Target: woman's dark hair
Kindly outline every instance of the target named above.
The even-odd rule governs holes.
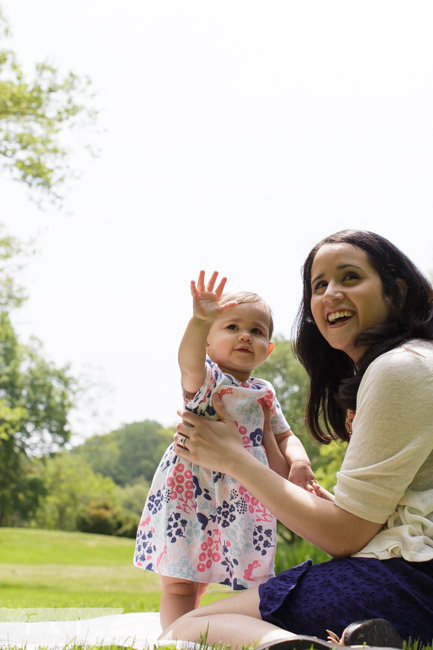
[[[348,409],[356,410],[356,397],[360,382],[367,367],[377,356],[398,346],[411,339],[433,339],[433,290],[431,284],[410,260],[388,240],[372,232],[355,230],[344,230],[325,238],[314,247],[308,256],[303,267],[303,298],[298,313],[295,325],[294,347],[296,355],[308,372],[310,379],[310,388],[306,410],[306,423],[312,437],[322,443],[329,443],[334,439],[349,440],[345,424]],[[365,330],[358,335],[355,345],[366,346],[366,351],[356,365],[347,354],[330,346],[320,333],[314,321],[310,305],[312,293],[311,282],[311,269],[316,253],[324,244],[344,243],[353,245],[365,251],[369,262],[379,274],[390,309],[388,319],[383,323]]]

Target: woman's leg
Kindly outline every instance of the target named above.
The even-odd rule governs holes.
[[[254,588],[242,592],[236,595],[196,609],[183,616],[162,633],[160,639],[169,640],[180,640],[198,642],[201,637],[206,637],[208,645],[217,644],[232,644],[233,647],[268,642],[278,639],[290,639],[296,636],[262,620],[260,614],[258,589]]]
[[[183,615],[199,606],[201,598],[207,586],[205,583],[197,583],[184,579],[166,576],[161,575],[161,579],[162,593],[160,607],[160,617],[162,630],[164,630],[177,619]]]

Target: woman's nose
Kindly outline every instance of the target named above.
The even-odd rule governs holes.
[[[343,293],[339,284],[331,282],[329,282],[323,295],[324,302],[334,302],[342,299]]]

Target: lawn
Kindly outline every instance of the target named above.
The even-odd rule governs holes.
[[[107,536],[70,532],[11,528],[0,528],[0,621],[11,620],[12,610],[38,608],[40,617],[42,608],[109,608],[108,613],[159,611],[160,594],[159,577],[153,573],[136,569],[132,564],[134,540]],[[214,584],[209,589],[202,602],[209,602],[232,594],[231,590]],[[296,549],[296,557],[286,559],[286,564],[295,564],[305,559],[304,555],[312,550],[301,545]],[[409,650],[421,650],[422,646],[408,643]],[[81,650],[83,646],[68,646],[68,650]],[[27,620],[17,611],[18,620]],[[45,614],[50,621],[50,611]],[[100,616],[101,611],[91,615]],[[173,646],[168,646],[166,650],[172,650]],[[56,618],[62,618],[57,611]],[[103,650],[111,650],[107,645]],[[433,650],[431,645],[425,650]],[[318,556],[317,562],[323,558]]]
[[[0,608],[78,608],[114,608],[129,612],[158,611],[160,595],[159,575],[137,569],[132,564],[134,540],[109,536],[70,532],[11,528],[0,528]],[[202,602],[209,602],[231,594],[231,591],[221,586],[211,586]]]

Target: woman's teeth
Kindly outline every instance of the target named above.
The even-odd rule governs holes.
[[[341,319],[346,319],[351,318],[354,314],[354,312],[349,310],[341,310],[332,313],[328,315],[327,320],[332,324]]]

